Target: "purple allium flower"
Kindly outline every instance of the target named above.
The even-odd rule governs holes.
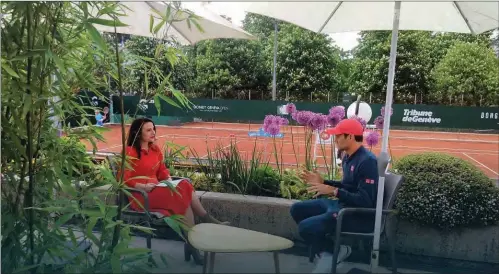
[[[367,145],[369,145],[371,147],[376,146],[379,142],[380,135],[379,134],[377,131],[371,131],[367,134],[366,141]]]
[[[385,109],[384,105],[381,109],[381,116],[384,117],[385,113]],[[391,107],[390,110],[391,111],[390,116],[393,115],[393,107]]]
[[[330,126],[335,127],[341,120],[340,116],[336,115],[330,113],[327,117],[328,118],[328,122]]]
[[[384,117],[382,116],[378,116],[374,121],[374,123],[377,129],[383,129],[384,121]]]
[[[336,107],[332,107],[329,111],[330,116],[331,115],[335,115],[342,119],[345,117],[345,107],[343,106],[334,106]]]
[[[367,122],[362,118],[355,115],[351,117],[351,119],[355,119],[360,122],[364,129],[366,128]]]
[[[288,103],[286,106],[286,110],[288,114],[292,114],[296,112],[297,110],[296,106],[292,103]]]
[[[289,124],[289,120],[285,118],[281,117],[279,117],[279,122],[278,120],[279,125],[287,125]]]
[[[279,134],[280,132],[280,126],[277,124],[270,124],[265,127],[264,126],[264,131],[269,134],[273,136],[275,136]]]
[[[267,125],[274,124],[281,125],[288,124],[289,121],[286,119],[282,117],[273,115],[266,115],[264,121],[264,126]]]
[[[310,123],[313,118],[315,114],[316,113],[314,113],[310,111],[300,111],[296,112],[296,121],[300,124],[304,126],[310,126]]]
[[[294,112],[292,113],[291,114],[291,118],[294,120],[296,120],[296,116],[298,112]]]
[[[276,123],[275,122],[275,117],[277,116],[271,115],[266,115],[264,121],[264,126],[272,124]]]
[[[326,115],[320,114],[315,114],[310,123],[312,129],[321,131],[325,129],[327,125],[328,121],[328,117]]]

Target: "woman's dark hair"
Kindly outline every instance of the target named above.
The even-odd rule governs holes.
[[[127,139],[127,146],[130,146],[135,148],[137,152],[139,160],[141,157],[141,132],[142,128],[145,123],[151,122],[153,125],[154,130],[156,131],[156,128],[154,123],[151,119],[147,118],[138,118],[134,120],[130,126]]]

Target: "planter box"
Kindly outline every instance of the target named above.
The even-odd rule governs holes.
[[[432,228],[424,227],[404,221],[399,221],[397,225],[397,250],[405,253],[428,256],[452,259],[473,261],[478,262],[495,263],[499,264],[499,226],[491,226],[479,228],[467,228],[455,232],[445,233]]]
[[[398,220],[396,224],[397,236],[397,250],[404,253],[449,259],[473,261],[483,263],[499,263],[499,225],[473,229],[465,229],[459,232],[444,233],[437,230]],[[206,192],[201,197],[202,203],[208,211],[221,220],[231,221],[232,225],[239,227],[272,234],[294,240],[299,239],[296,225],[290,216],[289,209],[296,200],[220,193]],[[387,250],[386,244],[382,242],[381,249]]]

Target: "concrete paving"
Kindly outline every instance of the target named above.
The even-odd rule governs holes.
[[[274,273],[274,268],[273,257],[271,253],[217,253],[215,257],[215,262],[214,273]],[[157,273],[202,273],[202,266],[195,265],[194,261],[185,262],[183,256],[183,242],[171,240],[153,239],[152,248],[155,252],[164,254],[168,262],[168,266],[162,266],[154,271]],[[309,262],[307,257],[292,254],[282,253],[279,256],[281,273],[312,273],[315,265]],[[338,273],[347,273],[353,268],[369,270],[369,266],[364,264],[345,262],[338,267]],[[435,272],[426,272],[421,270],[399,269],[399,273],[416,274],[429,274]],[[146,247],[145,239],[140,237],[134,237],[133,247]],[[391,271],[385,268],[381,268],[378,273],[391,273]]]

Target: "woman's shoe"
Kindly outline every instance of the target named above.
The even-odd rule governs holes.
[[[204,260],[203,257],[198,250],[188,243],[185,243],[184,246],[184,257],[185,261],[190,261],[191,257],[193,258],[194,262],[198,265],[202,265],[204,264]]]
[[[223,222],[216,219],[208,213],[204,216],[200,217],[202,221],[202,222],[207,223],[212,223],[222,225],[230,225],[230,222],[227,221]]]

